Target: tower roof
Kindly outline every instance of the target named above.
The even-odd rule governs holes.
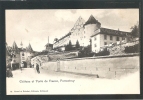
[[[26,47],[27,51],[32,52],[33,50],[30,43],[29,44],[27,48]]]
[[[13,50],[17,52],[19,51],[17,50],[19,50],[17,45],[15,41],[14,40],[12,47]]]
[[[22,40],[20,44],[22,47],[23,45]]]
[[[91,15],[87,21],[86,21],[84,25],[93,24],[100,24],[101,25],[100,21],[99,23],[98,20],[95,19],[93,15]]]

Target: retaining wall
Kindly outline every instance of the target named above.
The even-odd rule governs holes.
[[[72,59],[66,59],[59,62],[49,62],[43,63],[43,68],[49,70],[57,71],[57,66],[60,66],[60,69],[61,71],[72,72],[86,74],[93,74],[97,75],[97,73],[99,77],[106,78],[112,78],[119,77],[126,74],[135,72],[140,69],[139,68],[140,63],[139,62],[139,55],[131,55],[133,56],[129,56],[109,57],[96,57],[92,58]]]

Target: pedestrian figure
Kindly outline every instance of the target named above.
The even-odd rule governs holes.
[[[22,68],[24,67],[24,63],[22,62],[21,61],[21,65],[20,68],[22,74]]]
[[[6,69],[6,77],[9,77],[7,78],[12,77],[13,77],[12,71],[11,70],[11,66],[10,65],[12,64],[7,64]]]
[[[61,60],[57,59],[57,70],[55,71],[60,71],[60,61]]]
[[[37,73],[40,73],[39,66],[36,62],[36,67]]]

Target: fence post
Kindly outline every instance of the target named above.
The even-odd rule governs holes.
[[[57,71],[60,71],[60,62],[58,58],[57,63]]]

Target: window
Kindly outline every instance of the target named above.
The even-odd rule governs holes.
[[[96,47],[96,43],[94,46]]]
[[[22,56],[24,56],[24,53],[22,53]]]
[[[104,40],[106,40],[107,39],[107,35],[104,35]]]
[[[116,41],[119,41],[119,37],[118,38],[117,36]]]
[[[96,37],[94,37],[94,40],[96,40]]]
[[[104,42],[104,45],[107,45],[107,42]]]
[[[114,37],[110,36],[110,40],[113,40],[113,38]]]

